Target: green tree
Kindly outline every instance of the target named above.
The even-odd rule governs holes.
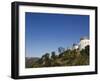
[[[89,47],[90,49],[89,45],[84,48],[86,49],[83,49],[79,52],[83,55],[88,55],[89,57]]]
[[[88,56],[89,54],[89,50],[90,52],[89,48],[90,49],[89,45],[85,47],[85,52]]]
[[[57,57],[55,52],[53,52],[55,51],[51,52],[51,59],[55,60]]]
[[[61,47],[59,47],[58,50],[59,54],[63,53],[65,50],[65,48]]]
[[[51,59],[49,58],[50,54],[48,53],[46,53],[46,54],[42,56],[42,65],[47,67],[51,65]]]

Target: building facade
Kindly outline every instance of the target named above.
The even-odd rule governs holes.
[[[82,37],[84,38],[80,38],[80,40],[79,44],[73,44],[72,49],[72,50],[77,49],[81,50],[84,49],[85,49],[85,47],[89,45],[89,39],[86,37]]]
[[[89,39],[85,37],[83,38],[81,38],[79,44],[79,50],[85,49],[86,46],[89,45]]]
[[[80,47],[76,44],[73,44],[73,45],[72,49],[75,50],[73,49],[78,49]]]

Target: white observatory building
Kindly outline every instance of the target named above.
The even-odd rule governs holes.
[[[76,44],[73,44],[72,49],[75,50],[73,49],[78,49],[80,47]]]
[[[86,37],[82,37],[84,38],[80,38],[79,46],[79,50],[85,49],[86,46],[89,45],[89,39]]]
[[[74,43],[72,47],[72,50],[77,49],[81,50],[84,49],[85,49],[85,47],[89,45],[89,38],[85,37],[81,38],[80,37],[80,42],[77,44]]]

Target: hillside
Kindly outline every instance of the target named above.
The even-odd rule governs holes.
[[[34,63],[40,59],[41,58],[35,57],[25,57],[25,65],[27,68],[31,68],[33,66],[33,62]]]
[[[70,49],[64,51],[64,52],[58,54],[60,55],[56,55],[56,53],[55,52],[51,52],[51,54],[48,53],[44,54],[41,58],[35,59],[37,58],[33,58],[27,59],[26,57],[26,68],[30,68],[43,67],[47,67],[62,66],[76,66],[89,65],[89,46],[86,46],[85,49],[81,50],[81,51],[78,49],[74,50],[70,50]]]

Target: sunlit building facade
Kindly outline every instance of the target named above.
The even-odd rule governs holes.
[[[72,50],[77,49],[81,50],[84,49],[85,49],[85,47],[89,45],[89,39],[86,37],[82,37],[84,38],[80,38],[80,40],[79,44],[73,44],[72,49]]]
[[[89,39],[85,37],[83,38],[81,38],[79,44],[79,50],[81,50],[85,48],[85,47],[89,45]]]

